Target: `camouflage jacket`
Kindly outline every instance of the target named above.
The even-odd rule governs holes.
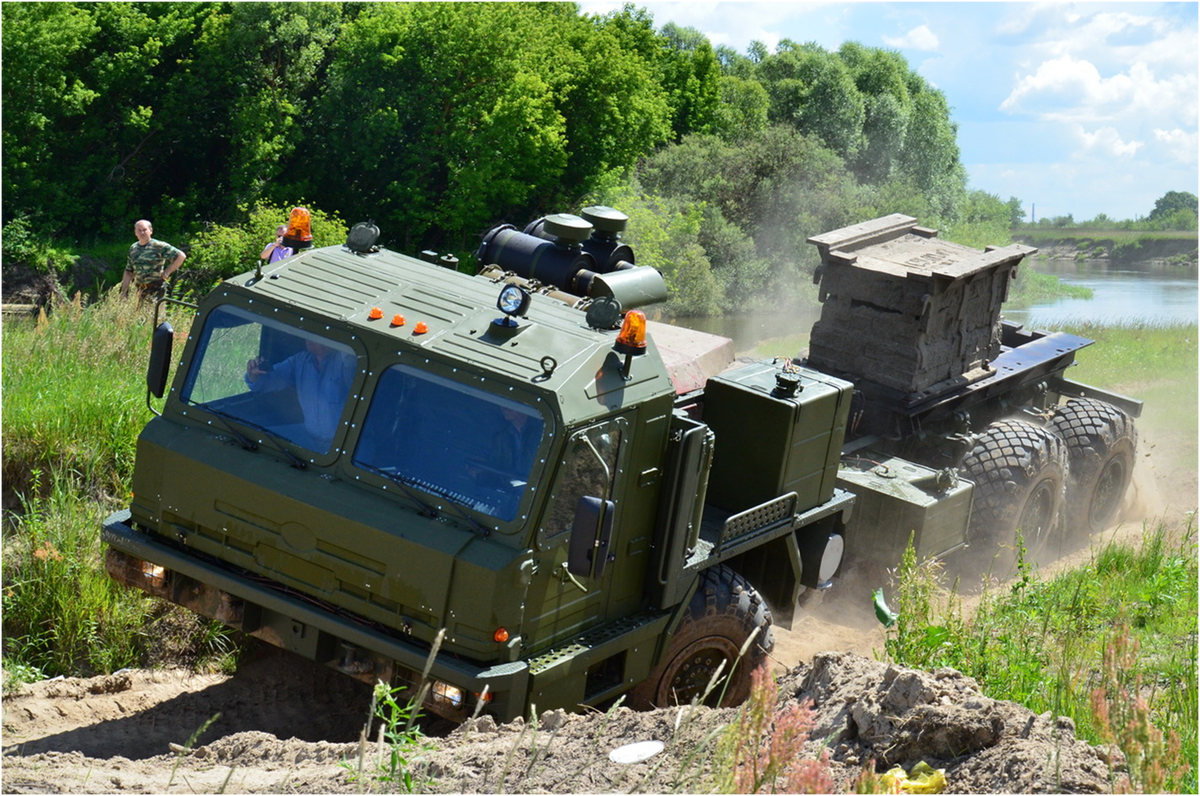
[[[140,285],[160,279],[163,271],[181,253],[179,249],[168,243],[152,239],[145,245],[136,242],[129,248],[127,270],[133,274],[135,282]]]

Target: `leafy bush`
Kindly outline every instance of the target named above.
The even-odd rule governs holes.
[[[68,271],[77,257],[72,251],[52,245],[50,238],[42,235],[34,230],[32,222],[28,216],[20,216],[4,225],[0,237],[4,266],[25,265],[38,272],[59,275]]]
[[[291,208],[260,201],[252,207],[240,206],[238,211],[247,217],[241,224],[225,225],[213,224],[191,238],[188,259],[179,273],[177,295],[196,295],[205,293],[219,281],[253,269],[261,262],[259,256],[266,244],[275,239],[276,226],[287,223]],[[345,240],[349,228],[336,213],[327,213],[301,200],[296,206],[306,207],[310,211],[312,223],[313,247],[342,244]]]

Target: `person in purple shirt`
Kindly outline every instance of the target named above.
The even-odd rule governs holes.
[[[353,356],[308,338],[303,349],[270,367],[262,357],[249,360],[244,378],[252,393],[268,393],[295,386],[297,398],[304,417],[302,433],[295,433],[301,429],[279,428],[279,433],[318,452],[327,451],[344,408],[353,377],[355,364]]]
[[[276,238],[266,245],[259,257],[271,264],[288,257],[293,254],[293,250],[283,245],[283,240],[288,228],[284,225],[279,225],[276,229]]]

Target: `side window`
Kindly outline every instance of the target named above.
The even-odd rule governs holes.
[[[539,541],[545,546],[562,540],[571,529],[579,499],[585,496],[611,500],[624,421],[610,421],[573,433],[569,439],[550,494],[550,505],[546,520],[539,533]]]

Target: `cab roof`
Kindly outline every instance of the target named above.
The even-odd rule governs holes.
[[[396,351],[423,349],[481,371],[507,377],[536,390],[559,393],[566,420],[612,410],[616,393],[639,384],[636,395],[615,402],[624,406],[640,402],[650,395],[675,391],[653,341],[632,368],[635,378],[626,380],[607,372],[609,360],[621,361],[612,349],[617,330],[598,330],[588,327],[584,313],[550,297],[533,294],[529,310],[514,330],[494,323],[504,316],[495,304],[504,281],[468,275],[385,249],[363,256],[341,246],[304,251],[256,272],[248,272],[226,281],[255,297],[259,296],[301,314],[314,313],[346,324],[348,330],[361,336],[368,348],[377,350],[381,343],[397,345]],[[585,395],[584,402],[571,411],[569,395]]]

